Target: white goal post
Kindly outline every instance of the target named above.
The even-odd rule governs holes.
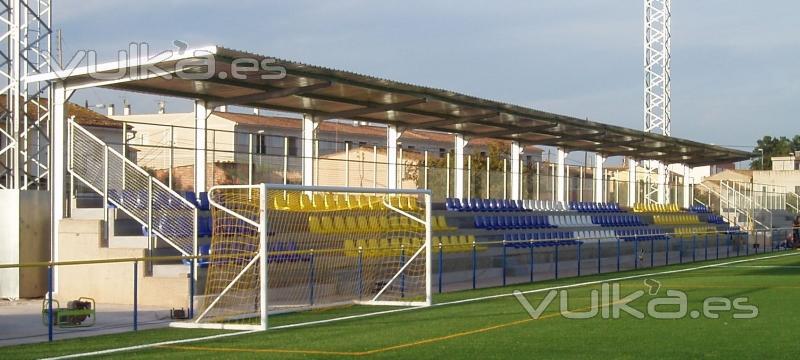
[[[212,223],[212,235],[207,260],[202,258],[194,318],[190,320],[172,323],[173,327],[228,329],[237,330],[267,330],[269,315],[349,305],[428,306],[432,304],[431,192],[427,190],[362,188],[261,184],[216,186],[209,189]]]

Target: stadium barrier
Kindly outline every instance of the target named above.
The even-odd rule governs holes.
[[[558,238],[546,240],[519,239],[496,241],[464,241],[459,237],[454,242],[451,236],[436,237],[432,244],[432,286],[437,293],[532,283],[543,281],[706,261],[789,250],[786,240],[791,231],[791,227],[748,232],[710,232],[687,234],[634,235],[619,237],[605,236],[590,238]],[[88,321],[96,321],[102,331],[138,331],[141,327],[167,326],[171,320],[172,308],[178,308],[189,318],[194,317],[194,294],[199,292],[194,274],[176,281],[186,281],[187,301],[185,305],[155,307],[161,312],[149,320],[143,320],[140,299],[143,293],[157,292],[143,275],[143,265],[150,262],[182,260],[191,263],[208,261],[208,253],[195,256],[138,257],[92,260],[29,263],[23,264],[0,264],[0,270],[36,267],[47,269],[49,279],[41,313],[41,321],[47,329],[47,340],[52,341],[57,337],[89,336],[97,334],[68,321],[70,313],[60,313],[69,299],[59,299],[53,286],[52,274],[56,268],[89,267],[106,264],[128,269],[129,277],[115,279],[115,288],[130,295],[130,303],[124,305],[127,309],[127,317],[117,314],[114,321],[104,320],[104,310],[111,305],[96,301],[96,319],[84,319]],[[356,259],[353,263],[362,264],[370,257],[385,255],[387,250],[376,244],[367,244],[356,249],[341,249]],[[121,305],[113,305],[113,310],[120,313]],[[87,290],[85,298],[93,298],[94,294]],[[314,272],[314,267],[306,266],[304,271]],[[285,249],[280,252],[286,256],[293,256]],[[0,341],[9,340],[0,336]],[[15,330],[14,337],[20,336]]]

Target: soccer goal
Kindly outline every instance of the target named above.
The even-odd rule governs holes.
[[[213,229],[207,269],[192,320],[173,324],[177,327],[211,328],[244,330],[267,329],[268,317],[275,314],[351,305],[418,306],[431,306],[431,194],[426,190],[375,189],[262,184],[253,186],[215,186],[209,192]]]

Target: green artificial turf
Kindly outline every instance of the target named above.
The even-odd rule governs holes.
[[[688,310],[702,309],[704,299],[710,297],[747,298],[747,303],[758,307],[759,315],[754,319],[734,319],[731,314],[743,311],[722,312],[718,319],[684,317],[670,320],[649,318],[637,319],[624,314],[618,319],[591,318],[582,320],[566,319],[558,313],[558,297],[539,320],[532,320],[513,296],[441,306],[310,326],[246,334],[222,339],[190,343],[105,355],[116,358],[320,358],[483,358],[681,358],[794,358],[800,349],[795,334],[800,317],[797,305],[800,293],[800,253],[787,252],[787,256],[649,277],[660,282],[659,296],[663,297],[667,290],[681,290],[688,296]],[[38,358],[220,333],[207,330],[161,329],[39,344],[0,348],[1,358]],[[716,261],[535,283],[436,295],[437,304],[483,296],[509,293],[516,288],[523,291],[596,280],[681,269],[731,261]],[[272,326],[364,312],[363,306],[317,312],[277,316],[270,319]],[[568,289],[570,309],[591,309],[589,298],[591,289],[600,289],[599,284]],[[618,281],[624,296],[638,290],[648,290],[641,278]],[[631,304],[642,311],[654,297],[646,294]],[[545,295],[545,291],[525,295],[536,305]]]

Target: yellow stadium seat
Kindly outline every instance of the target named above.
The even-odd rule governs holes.
[[[380,225],[381,232],[382,231],[390,231],[394,229],[392,229],[389,217],[385,216],[382,216],[378,218]]]
[[[407,217],[403,216],[399,216],[399,220],[400,228],[403,230],[410,230],[412,229],[412,225]]]
[[[320,223],[320,219],[316,216],[309,216],[308,221],[309,231],[313,233],[323,233],[323,231]]]
[[[383,238],[384,239],[380,239],[380,250],[379,252],[380,256],[388,256],[394,253],[394,248],[392,244],[389,239]]]
[[[367,244],[366,240],[362,239],[358,239],[360,240],[356,240],[356,246],[357,250],[361,250],[363,255],[363,249],[366,248]]]
[[[398,196],[389,196],[389,201],[390,205],[396,208],[403,210],[405,209],[405,206],[401,205],[401,198]]]
[[[360,209],[368,210],[371,209],[369,196],[363,194],[358,196],[358,205]]]
[[[360,216],[356,218],[357,222],[357,226],[354,230],[354,231],[361,232],[367,232],[371,231],[370,226],[368,222],[368,218],[363,216]]]
[[[326,209],[331,210],[337,210],[336,199],[333,193],[325,193],[324,196]]]
[[[438,236],[432,236],[431,239],[431,246],[435,252],[441,242],[441,238]]]
[[[344,241],[344,252],[345,256],[357,256],[358,254],[358,249],[356,244],[356,240],[348,239]]]
[[[398,216],[392,216],[388,218],[389,224],[389,229],[393,231],[398,231],[403,230],[403,227]]]
[[[374,216],[371,216],[367,218],[368,226],[368,231],[373,232],[379,232],[383,230],[378,217]]]
[[[299,193],[295,192],[289,192],[287,196],[287,203],[286,201],[287,210],[296,211],[300,211],[301,209],[301,197]]]
[[[309,194],[302,194],[300,197],[300,210],[303,211],[309,211],[314,210],[314,207],[312,202],[308,195]]]
[[[450,231],[458,229],[456,228],[458,227],[450,226],[447,222],[445,216],[441,215],[437,216],[439,227],[443,230]]]
[[[314,210],[326,210],[324,195],[321,193],[316,193],[312,195],[313,203],[312,205]]]
[[[467,237],[464,235],[460,235],[458,238],[458,242],[459,246],[458,248],[460,252],[465,252],[470,250],[471,249],[471,245],[468,241]]]
[[[343,233],[348,232],[348,229],[345,222],[344,218],[340,216],[337,216],[333,218],[333,231],[337,233]]]
[[[287,200],[281,195],[272,196],[271,209],[282,210],[288,210],[289,208],[287,202]]]
[[[333,219],[329,216],[322,216],[320,222],[320,228],[323,233],[331,233],[335,232],[335,228],[334,226]]]
[[[369,196],[369,208],[372,210],[384,210],[386,209],[384,205],[383,200],[381,197],[377,196]]]
[[[366,243],[363,253],[365,257],[372,257],[379,256],[380,254],[380,243],[378,239],[369,239]]]
[[[336,208],[341,210],[348,209],[349,205],[347,201],[347,197],[343,194],[338,194],[336,197]]]
[[[419,211],[420,209],[419,205],[417,202],[417,198],[414,196],[407,196],[406,199],[407,205],[407,209],[410,211]]]
[[[345,222],[346,230],[343,232],[357,232],[361,231],[359,228],[358,224],[355,217],[351,216],[346,216],[345,218]]]
[[[347,199],[348,208],[353,209],[359,208],[359,197],[355,195],[349,195],[348,194]]]

